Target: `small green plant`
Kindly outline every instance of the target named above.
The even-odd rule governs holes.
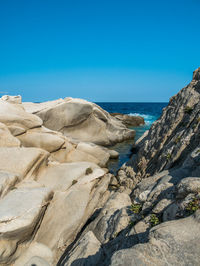
[[[129,225],[131,228],[135,225],[135,221],[131,220],[130,219]]]
[[[190,114],[193,110],[193,108],[188,106],[186,106],[184,110],[185,113]]]
[[[198,126],[197,125],[196,123],[192,125],[193,130],[194,129]]]
[[[167,161],[170,161],[172,156],[171,153],[168,153],[166,156]]]
[[[73,180],[72,183],[72,185],[75,185],[78,181],[77,180]]]
[[[189,215],[193,214],[196,210],[200,209],[200,199],[199,199],[195,197],[192,201],[188,203],[185,209],[186,209],[187,215]]]
[[[152,227],[157,225],[160,224],[160,220],[159,219],[155,214],[151,214],[150,219],[150,223]]]
[[[181,138],[179,135],[175,140],[175,143],[178,144],[180,142]]]
[[[140,212],[142,209],[142,205],[140,204],[132,204],[130,208],[132,212],[136,214],[140,213]]]
[[[88,175],[94,172],[93,171],[91,168],[87,168],[85,172],[86,175]]]
[[[14,186],[13,186],[9,188],[11,189],[9,190],[14,190],[18,188]]]

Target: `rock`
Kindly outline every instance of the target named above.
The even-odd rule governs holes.
[[[98,159],[99,163],[97,164],[100,165],[101,167],[105,167],[110,157],[110,153],[106,150],[102,148],[99,146],[92,144],[80,142],[77,146],[76,150],[85,152],[91,155],[97,159]]]
[[[38,167],[42,165],[42,163],[46,163],[46,161],[48,157],[48,153],[43,150],[37,148],[33,148],[5,147],[0,147],[0,170],[4,171],[8,171],[19,175],[22,177],[34,175],[38,169]]]
[[[23,128],[19,126],[14,125],[10,125],[9,127],[8,125],[8,128],[13,136],[17,136],[22,134],[26,132],[26,129]]]
[[[125,114],[117,113],[111,113],[112,117],[113,116],[120,121],[126,126],[130,126],[135,127],[140,126],[145,124],[144,119],[143,117],[138,116],[134,116]]]
[[[119,153],[117,151],[108,149],[106,150],[110,155],[110,159],[117,159],[119,157]]]
[[[42,132],[43,131],[28,130],[25,134],[21,134],[18,138],[21,142],[24,147],[35,147],[43,149],[49,152],[54,152],[60,149],[65,142],[64,139],[63,139],[58,136],[54,134]]]
[[[42,125],[42,121],[39,117],[32,114],[30,114],[24,111],[23,106],[19,104],[13,104],[6,101],[0,99],[0,122],[4,123],[5,125],[10,126],[12,123],[12,126],[23,127],[21,128],[28,129],[38,127]]]
[[[125,193],[121,193],[117,192],[112,195],[111,196],[95,220],[91,223],[89,225],[86,229],[86,233],[88,231],[92,231],[101,243],[105,243],[109,241],[109,240],[113,238],[130,223],[130,219],[127,206],[128,207],[130,207],[131,203],[130,197]]]
[[[11,135],[11,134],[7,127],[2,123],[0,123],[0,147],[19,147],[20,145],[20,141],[18,139]]]
[[[157,213],[158,214],[163,212],[172,202],[172,200],[168,199],[162,199],[162,200],[157,203],[157,204],[153,209],[153,213]]]
[[[22,99],[20,95],[16,96],[13,96],[5,95],[1,97],[1,100],[6,101],[13,104],[21,104],[22,103]]]
[[[95,157],[85,152],[77,150],[76,148],[75,150],[73,150],[69,153],[67,154],[66,158],[66,162],[79,162],[83,161],[87,162],[91,162],[95,164],[101,165],[99,160]]]
[[[49,167],[39,175],[38,174],[37,180],[40,184],[50,188],[53,190],[65,191],[71,187],[72,185],[73,187],[73,182],[77,182],[82,183],[85,179],[89,177],[90,181],[91,180],[101,177],[104,175],[104,171],[97,166],[97,165],[87,162],[81,162],[77,163],[66,163],[53,165],[49,165]],[[92,170],[91,174],[87,176],[85,175],[88,168]]]
[[[195,216],[175,221],[167,222],[155,227],[155,229],[151,229],[149,242],[145,244],[141,244],[137,245],[132,248],[122,250],[118,251],[112,256],[110,265],[116,266],[119,265],[129,266],[134,265],[186,265],[199,265],[200,259],[200,245],[199,247],[200,240],[199,229],[200,231],[199,214],[197,212]]]
[[[126,128],[121,121],[117,120],[111,116],[97,105],[80,99],[66,98],[55,101],[38,104],[28,103],[24,103],[23,105],[28,112],[32,112],[40,117],[43,121],[44,125],[48,128],[62,132],[65,136],[72,137],[77,140],[87,142],[91,142],[100,145],[111,145],[115,143],[120,142],[126,139],[134,138],[135,132]]]
[[[19,188],[13,190],[7,194],[4,198],[0,200],[0,227],[1,241],[3,240],[8,241],[10,238],[11,242],[7,242],[7,245],[10,250],[9,253],[7,250],[6,256],[2,250],[3,246],[1,244],[0,250],[0,254],[4,254],[1,258],[1,262],[7,262],[15,249],[17,248],[16,244],[30,239],[33,233],[36,226],[39,222],[44,213],[48,202],[52,197],[51,191],[45,188]],[[15,246],[13,246],[14,240],[15,242]]]
[[[18,175],[12,173],[1,171],[0,172],[0,198],[4,197],[4,195],[6,195],[9,190],[15,186],[15,185],[20,179]]]
[[[68,256],[68,258],[65,258],[61,263],[61,265],[67,266],[74,265],[97,265],[100,261],[102,255],[101,244],[97,239],[94,234],[90,231],[87,233],[82,237],[80,239],[73,248],[73,249]]]
[[[72,243],[84,224],[92,214],[94,210],[99,203],[108,186],[110,179],[105,177],[101,179],[96,179],[92,181],[86,180],[80,184],[76,183],[69,189],[65,192],[56,192],[54,197],[51,203],[46,212],[40,227],[37,233],[36,237],[36,241],[46,245],[53,251],[54,257],[54,263],[57,262],[63,251]],[[54,214],[56,209],[56,215]]]
[[[25,252],[16,260],[14,265],[17,266],[22,266],[20,265],[28,266],[32,265],[45,266],[51,266],[53,262],[53,256],[51,250],[46,246],[40,243],[34,242],[27,248],[26,246]]]
[[[193,193],[195,194],[200,192],[200,177],[189,177],[181,180],[181,181],[177,186],[177,196],[178,198],[182,198],[186,197],[189,193]]]

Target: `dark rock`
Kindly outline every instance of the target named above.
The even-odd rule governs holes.
[[[133,126],[131,127],[135,127],[140,126],[145,124],[144,119],[143,117],[137,116],[133,116],[125,114],[117,113],[109,113],[117,119],[121,121],[122,123],[128,127]]]

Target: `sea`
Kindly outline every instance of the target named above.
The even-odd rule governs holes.
[[[154,121],[158,119],[162,113],[163,108],[167,106],[168,103],[161,102],[157,103],[150,103],[144,102],[146,103],[122,102],[97,102],[98,105],[110,113],[119,113],[126,114],[134,116],[139,116],[143,117],[145,121],[145,125],[137,127],[129,127],[137,132],[134,140],[130,140],[119,143],[111,147],[110,148],[115,150],[119,152],[119,159],[111,160],[109,161],[108,165],[108,169],[109,169],[111,173],[116,174],[119,169],[124,163],[128,161],[131,156],[131,150],[133,146],[135,141],[143,135],[145,131],[149,129]]]

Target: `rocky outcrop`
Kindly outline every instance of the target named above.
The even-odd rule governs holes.
[[[97,105],[81,99],[66,98],[50,102],[38,103],[22,103],[27,112],[35,114],[40,117],[43,121],[44,126],[50,129],[62,132],[65,136],[70,137],[77,140],[86,142],[90,142],[101,145],[111,145],[115,143],[120,142],[127,139],[133,138],[135,134],[134,130],[130,130],[119,120],[114,118],[107,112],[101,108]]]
[[[38,116],[26,112],[21,102],[21,96],[3,96],[0,100],[0,212],[0,265],[55,265],[64,251],[75,239],[95,210],[102,207],[110,195],[108,188],[112,174],[105,174],[109,171],[105,168],[109,159],[119,157],[117,152],[90,142],[84,142],[77,139],[68,138],[60,132],[49,129],[44,126],[42,121]],[[64,113],[70,116],[61,119],[69,119],[66,121],[76,121],[81,116],[79,112],[84,111],[80,121],[86,117],[95,108],[92,104],[83,102],[84,108],[78,100],[77,113],[74,104]],[[112,120],[119,128],[115,140],[123,139],[125,135],[133,136],[132,132],[114,120]]]
[[[140,116],[133,116],[125,114],[117,113],[110,113],[112,117],[113,116],[114,117],[123,123],[125,126],[130,127],[135,127],[140,126],[145,124],[144,118]]]
[[[112,177],[111,186],[113,190],[106,204],[91,217],[82,233],[72,247],[67,249],[61,259],[58,265],[128,265],[200,265],[200,259],[200,188],[200,129],[200,68],[194,72],[192,82],[184,88],[175,96],[171,98],[169,104],[163,111],[162,115],[136,144],[139,151],[120,169],[116,178]],[[94,242],[94,249],[86,250],[87,257],[83,251],[90,241]]]

